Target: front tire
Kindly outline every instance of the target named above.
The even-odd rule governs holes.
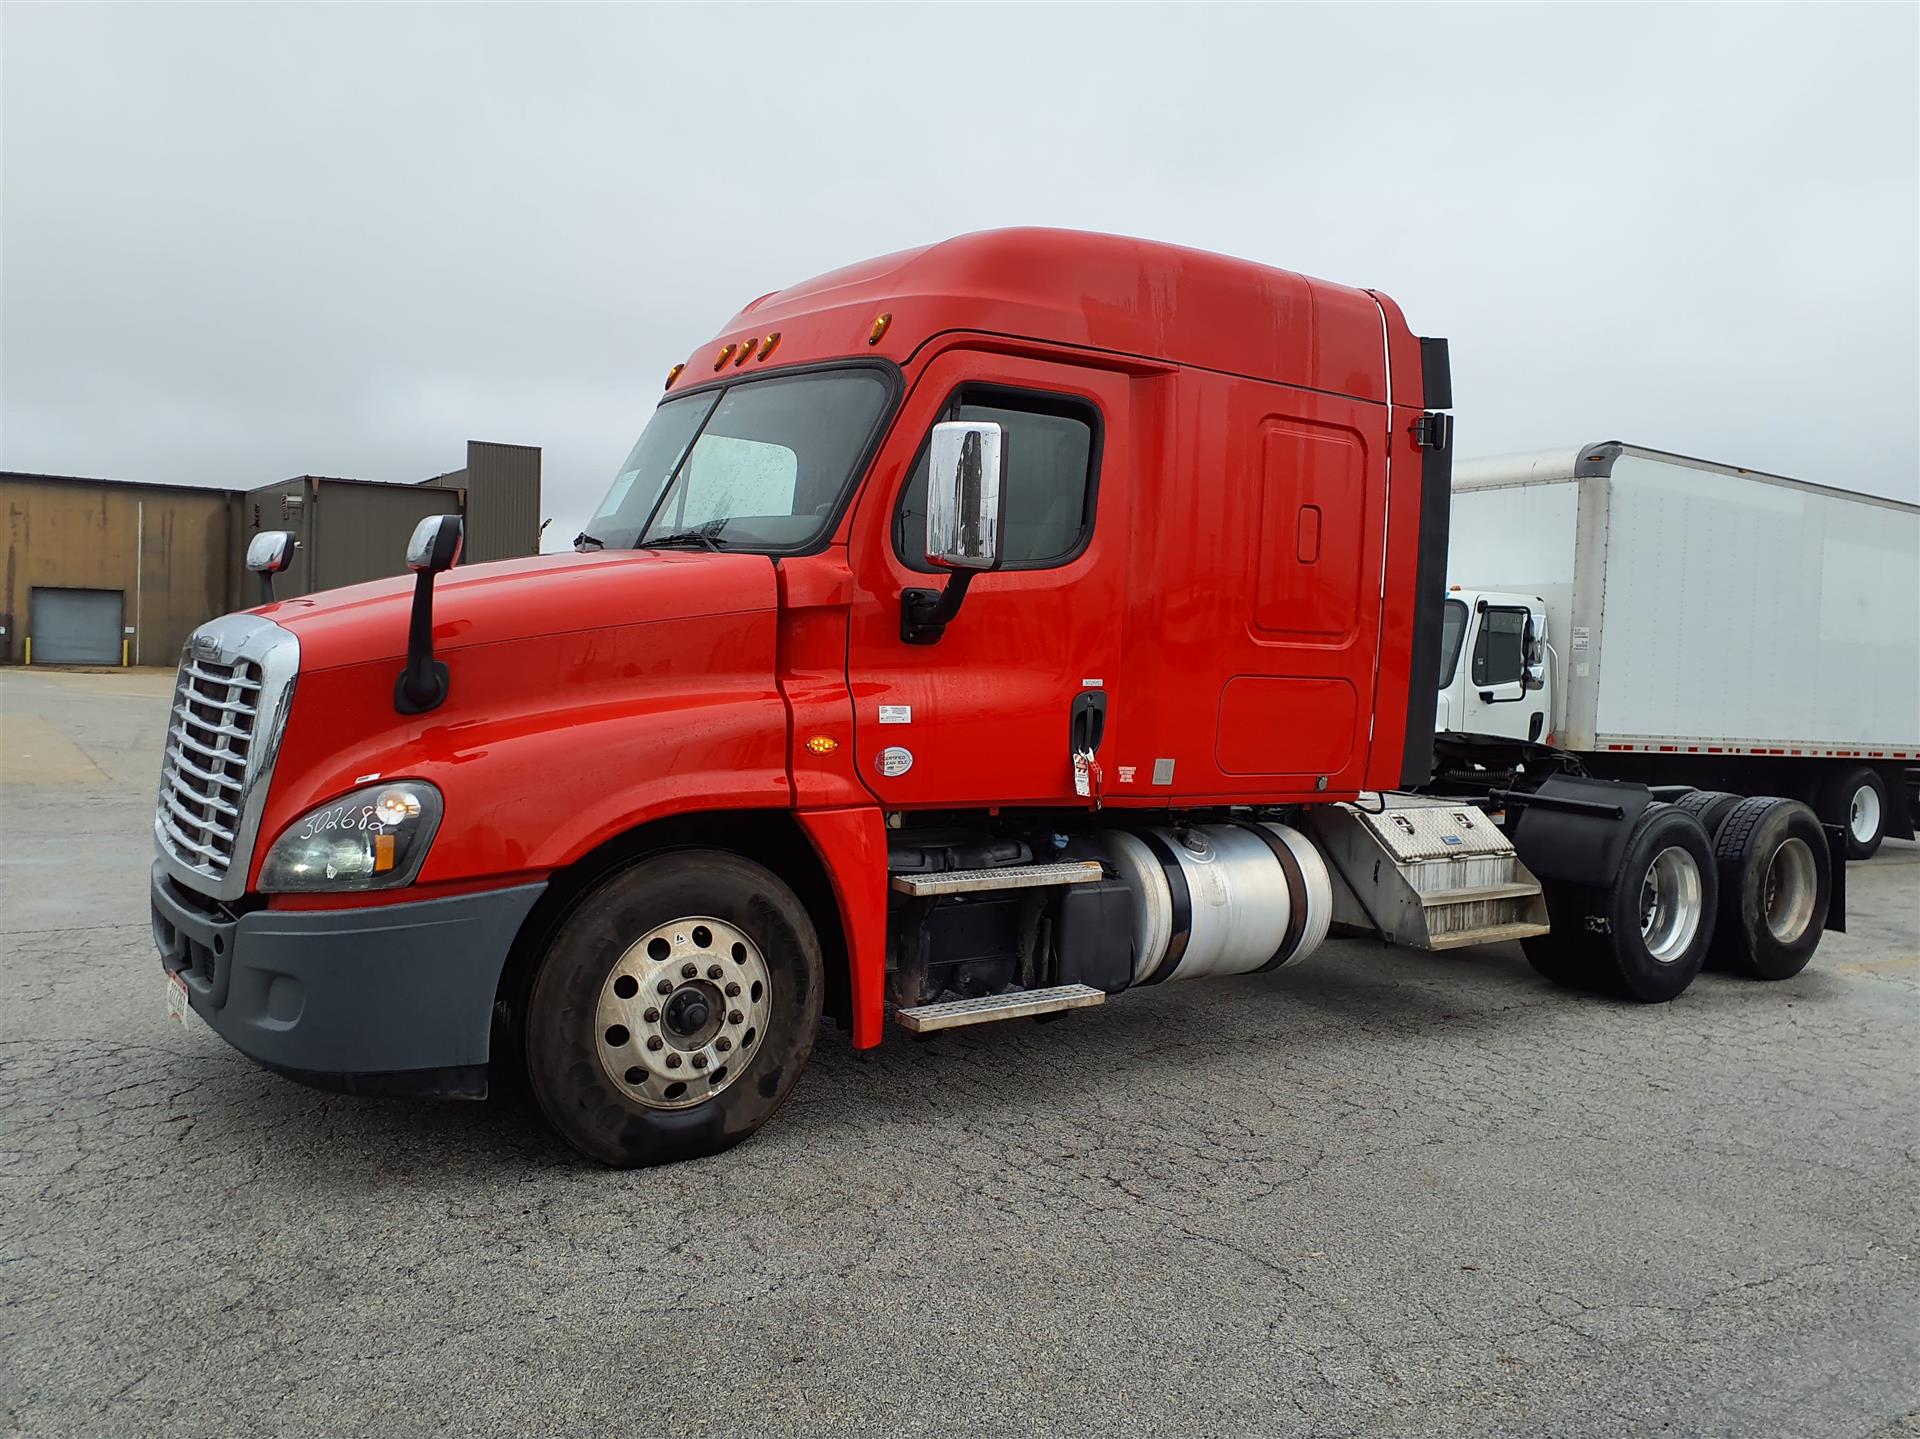
[[[818,940],[806,911],[789,887],[761,865],[718,851],[682,851],[645,860],[603,882],[562,923],[533,981],[526,1027],[527,1072],[534,1095],[550,1123],[575,1149],[610,1166],[635,1167],[715,1154],[752,1135],[784,1103],[810,1053],[821,1015],[824,976]]]

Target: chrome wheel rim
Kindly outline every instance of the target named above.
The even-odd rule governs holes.
[[[1855,842],[1864,845],[1870,843],[1878,832],[1881,820],[1881,808],[1879,794],[1872,786],[1863,784],[1856,789],[1851,801],[1849,813],[1849,825],[1850,833]]]
[[[625,1097],[651,1109],[682,1109],[701,1103],[724,1091],[744,1072],[766,1033],[771,997],[770,973],[760,949],[743,930],[712,917],[688,916],[649,930],[625,950],[604,980],[595,1016],[595,1049],[604,1074]]]
[[[1640,901],[1640,926],[1644,944],[1654,959],[1663,964],[1675,963],[1686,952],[1698,932],[1703,912],[1701,876],[1695,856],[1679,846],[1671,846],[1660,851],[1649,865],[1642,882]]]
[[[1770,932],[1781,942],[1791,942],[1801,938],[1811,921],[1817,896],[1817,869],[1812,851],[1804,841],[1791,837],[1777,848],[1769,862],[1763,895],[1763,913]]]

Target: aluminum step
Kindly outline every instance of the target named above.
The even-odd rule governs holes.
[[[923,1033],[1051,1013],[1103,1004],[1108,996],[1103,992],[1081,983],[924,1005],[896,1011],[895,1017],[902,1026],[912,1032]]]
[[[1546,923],[1520,920],[1429,936],[1425,948],[1436,952],[1517,940],[1548,933],[1551,926]]]
[[[1030,864],[975,870],[957,870],[929,873],[895,873],[889,881],[893,890],[909,895],[923,897],[965,893],[1050,887],[1101,881],[1105,874],[1098,860],[1086,860]]]
[[[1516,898],[1530,898],[1542,893],[1538,881],[1516,882],[1430,892],[1421,894],[1421,903],[1428,908],[1455,904]]]

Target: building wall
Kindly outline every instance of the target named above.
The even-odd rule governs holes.
[[[465,495],[459,488],[436,483],[412,485],[365,484],[344,480],[315,479],[307,506],[309,531],[314,535],[315,588],[333,588],[407,573],[406,548],[418,521],[430,515],[461,514]]]
[[[536,554],[539,546],[542,451],[537,447],[470,440],[467,444],[467,462],[463,481],[468,493],[464,563],[477,563]]]
[[[25,639],[32,631],[32,591],[36,586],[121,591],[130,656],[137,663],[172,666],[191,631],[210,616],[227,610],[228,499],[227,492],[0,473],[0,511],[5,523],[4,589],[0,591],[0,663],[20,663],[25,657]]]

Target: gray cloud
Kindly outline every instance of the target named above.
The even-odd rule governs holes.
[[[917,8],[9,7],[0,34],[0,466],[181,482],[245,485],[304,471],[411,480],[458,464],[469,435],[544,445],[554,537],[577,529],[652,407],[662,376],[751,296],[868,255],[1003,223],[1055,224],[1163,238],[1389,291],[1421,332],[1451,336],[1463,454],[1617,437],[1909,499],[1920,490],[1920,120],[1913,7]]]

